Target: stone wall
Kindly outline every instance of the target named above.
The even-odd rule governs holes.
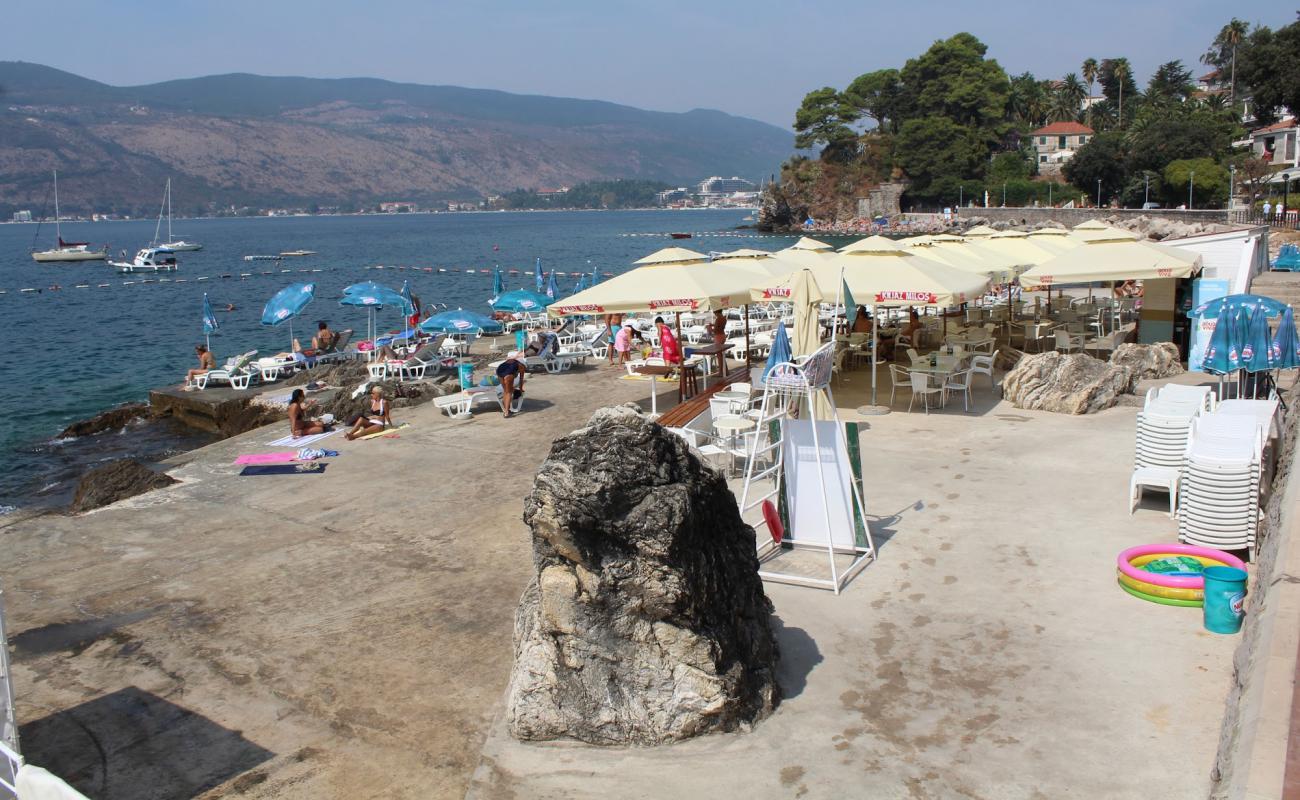
[[[882,216],[891,217],[900,214],[900,198],[907,187],[906,183],[895,182],[882,184],[869,191],[867,197],[858,199],[857,214],[859,218],[871,219]]]
[[[1035,225],[1054,221],[1069,228],[1092,219],[1115,218],[1121,220],[1143,217],[1160,218],[1187,223],[1210,223],[1227,224],[1229,220],[1227,210],[1198,210],[1182,211],[1174,209],[1117,209],[1077,208],[1072,209],[1023,207],[1025,208],[963,208],[959,210],[959,218],[981,217],[992,222],[1004,222],[1017,225]]]
[[[1296,544],[1289,539],[1296,522],[1288,512],[1300,486],[1292,486],[1299,415],[1292,412],[1282,430],[1283,451],[1279,456],[1271,491],[1257,535],[1256,557],[1240,642],[1234,654],[1234,668],[1221,727],[1219,747],[1212,773],[1211,800],[1226,800],[1248,796],[1281,796],[1254,793],[1275,778],[1279,785],[1285,758],[1270,755],[1278,737],[1265,734],[1261,717],[1281,714],[1281,722],[1289,719],[1291,694],[1281,698],[1269,689],[1268,669],[1278,670],[1274,639],[1284,634],[1278,628],[1295,629],[1294,606],[1295,578],[1289,574],[1287,561],[1297,561]],[[1287,391],[1286,402],[1292,409],[1300,399],[1300,382]],[[1269,763],[1265,771],[1276,775],[1259,774],[1260,758]],[[1289,685],[1292,670],[1284,667],[1283,681]],[[1285,735],[1281,736],[1281,755],[1285,756]],[[1294,646],[1289,648],[1288,657],[1295,654]]]

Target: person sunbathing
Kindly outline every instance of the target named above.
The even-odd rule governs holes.
[[[300,388],[293,391],[288,408],[288,412],[291,429],[291,434],[294,438],[305,436],[315,435],[329,431],[329,426],[322,419],[307,416],[308,412],[316,407],[315,401],[306,400],[304,390]]]
[[[208,372],[216,369],[215,358],[205,345],[197,345],[195,351],[199,360],[199,368],[188,370],[185,383],[185,387],[190,387],[194,382],[194,378],[207,374]]]
[[[338,339],[338,335],[330,330],[326,321],[320,321],[318,324],[318,331],[312,340],[312,347],[314,354],[318,354],[331,352],[335,349]]]
[[[349,440],[380,432],[392,426],[388,403],[384,396],[384,389],[377,385],[371,388],[370,398],[366,407],[355,421],[354,426],[345,436]]]

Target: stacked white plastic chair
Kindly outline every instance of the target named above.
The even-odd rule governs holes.
[[[1248,549],[1248,559],[1253,561],[1260,510],[1259,505],[1263,436],[1259,422],[1251,416],[1212,414],[1196,418],[1190,429],[1179,497],[1179,538],[1184,543],[1224,550]]]
[[[1145,407],[1138,415],[1135,445],[1134,469],[1130,481],[1130,515],[1134,512],[1145,488],[1157,488],[1169,493],[1169,515],[1174,518],[1177,509],[1179,486],[1184,465],[1187,442],[1192,421],[1204,408],[1203,404],[1159,399],[1149,394]]]

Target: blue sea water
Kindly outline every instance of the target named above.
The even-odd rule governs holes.
[[[290,348],[289,329],[260,326],[261,308],[273,293],[291,282],[314,281],[317,295],[293,331],[305,344],[318,319],[328,320],[334,329],[364,328],[366,312],[338,305],[342,288],[368,278],[399,289],[405,279],[422,301],[486,311],[492,283],[490,273],[424,272],[423,268],[520,270],[520,276],[506,275],[507,288],[531,287],[533,261],[540,256],[544,270],[621,273],[637,258],[674,243],[704,252],[748,247],[778,249],[792,240],[738,229],[746,211],[667,211],[500,213],[182,220],[174,223],[175,236],[203,243],[204,251],[179,254],[180,271],[162,275],[119,275],[103,262],[36,264],[30,257],[37,225],[0,225],[0,389],[0,506],[62,502],[87,465],[126,455],[155,459],[202,442],[202,437],[169,428],[112,432],[74,442],[53,439],[69,424],[123,403],[146,400],[149,388],[182,381],[186,370],[195,365],[193,346],[203,341],[201,306],[204,292],[215,309],[234,303],[236,311],[217,314],[222,329],[211,340],[218,361],[249,349],[275,353]],[[155,220],[64,224],[64,239],[109,244],[111,253],[136,250],[153,238]],[[297,249],[317,251],[317,255],[274,262],[244,262],[243,255],[277,253]],[[55,235],[47,224],[34,245],[47,249]],[[577,277],[557,278],[564,294],[573,290]],[[673,241],[667,234],[682,231],[696,234],[690,241]]]

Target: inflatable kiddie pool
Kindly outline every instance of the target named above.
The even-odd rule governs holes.
[[[1203,605],[1204,591],[1204,579],[1201,570],[1208,566],[1227,566],[1245,570],[1245,563],[1231,554],[1209,548],[1180,544],[1149,544],[1126,549],[1117,556],[1118,581],[1121,588],[1128,594],[1153,603],[1176,606],[1199,607]],[[1173,565],[1178,571],[1160,571],[1150,568],[1153,562],[1162,566]],[[1191,571],[1191,564],[1200,564],[1200,570]]]

